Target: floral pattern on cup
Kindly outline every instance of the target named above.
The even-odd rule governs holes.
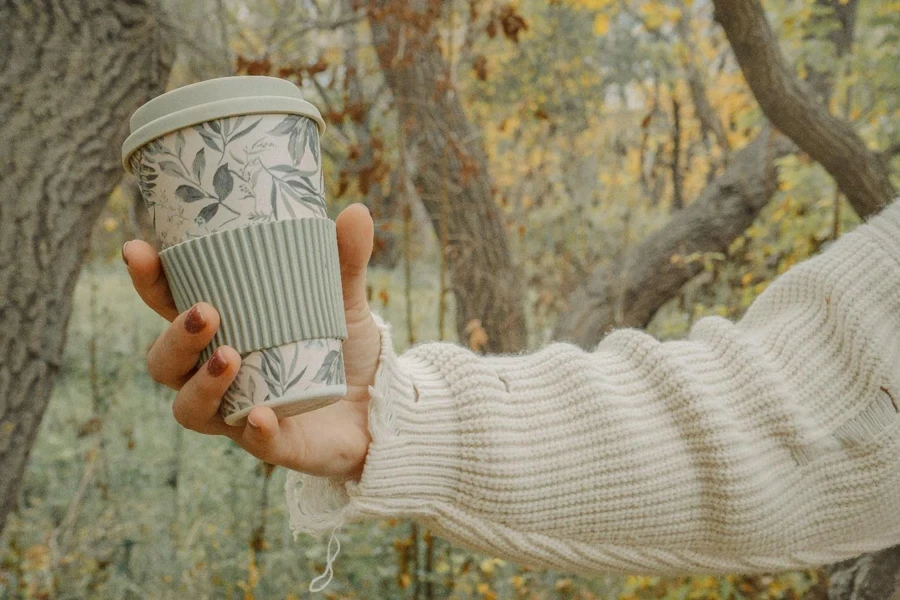
[[[132,155],[131,164],[163,249],[186,240],[259,222],[309,217],[327,218],[317,124],[312,120],[298,115],[245,115],[211,121],[175,132],[146,144]]]
[[[146,144],[133,154],[130,160],[147,208],[151,215],[162,250],[178,243],[219,231],[247,226],[255,223],[302,218],[327,218],[318,129],[314,120],[296,115],[265,114],[228,117],[207,122],[174,132]],[[341,339],[315,339],[242,354],[242,367],[222,399],[221,414],[234,425],[254,405],[271,403],[280,417],[325,405],[345,393],[345,377]],[[305,398],[298,407],[289,405],[291,398]]]
[[[244,354],[241,370],[245,375],[235,380],[223,396],[223,412],[230,415],[249,410],[252,406],[288,396],[292,391],[300,389],[307,393],[346,385],[341,341],[337,339],[315,339]],[[317,368],[305,358],[312,354],[318,356],[323,354],[325,358],[316,362]]]

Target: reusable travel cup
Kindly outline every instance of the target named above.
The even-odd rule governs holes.
[[[160,258],[179,312],[199,301],[211,303],[221,314],[221,325],[211,344],[200,355],[202,365],[220,344],[234,347],[242,356],[242,367],[223,398],[220,411],[228,425],[242,424],[253,405],[270,405],[280,418],[327,406],[347,393],[341,342],[347,337],[342,298],[335,223],[327,217],[319,137],[325,126],[319,111],[304,99],[295,84],[277,78],[244,76],[215,79],[179,88],[151,100],[136,111],[130,121],[131,133],[122,147],[123,165],[136,176],[160,243]]]

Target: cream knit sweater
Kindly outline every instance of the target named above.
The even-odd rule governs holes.
[[[526,565],[578,572],[619,572],[664,574],[773,571],[835,562],[900,542],[900,204],[896,202],[877,217],[844,236],[824,253],[795,267],[772,283],[737,324],[715,316],[699,320],[685,340],[661,343],[639,330],[615,330],[592,353],[560,342],[529,355],[481,356],[449,343],[420,344],[396,357],[387,327],[379,318],[383,347],[370,407],[371,444],[361,481],[341,483],[288,472],[286,492],[294,533],[325,531],[359,518],[410,517],[454,543]]]

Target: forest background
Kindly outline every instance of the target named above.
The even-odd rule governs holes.
[[[45,1],[0,4],[0,140],[0,314],[0,598],[301,598],[326,559],[323,539],[291,539],[281,492],[284,473],[245,454],[229,441],[188,434],[171,418],[172,391],[151,382],[144,363],[147,348],[165,324],[133,293],[118,252],[124,240],[154,237],[135,183],[122,173],[116,158],[131,111],[155,94],[199,80],[235,74],[271,75],[293,80],[322,112],[329,126],[322,142],[331,217],[351,202],[365,202],[377,222],[369,293],[371,306],[394,326],[398,351],[420,341],[451,339],[481,352],[516,352],[564,338],[590,349],[613,327],[643,327],[663,339],[678,338],[702,315],[737,318],[777,275],[820,250],[894,198],[900,150],[900,2],[879,0],[622,0],[225,0]],[[343,548],[327,598],[493,599],[694,598],[888,598],[900,571],[900,548],[823,569],[758,576],[588,577],[525,568],[453,546],[409,522],[388,520],[346,527],[340,534]]]

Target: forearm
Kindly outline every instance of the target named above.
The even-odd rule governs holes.
[[[827,563],[900,542],[900,418],[893,405],[900,385],[900,204],[873,223],[844,238],[825,254],[796,267],[771,285],[737,325],[718,318],[701,319],[685,341],[660,343],[638,330],[615,331],[591,353],[559,343],[527,356],[480,357],[451,344],[421,344],[396,359],[387,334],[371,410],[372,443],[360,483],[330,487],[341,517],[407,516],[422,521],[439,534],[464,545],[528,564],[578,571],[617,571],[654,573],[764,571]],[[314,529],[307,517],[295,511],[292,521],[296,529]]]

